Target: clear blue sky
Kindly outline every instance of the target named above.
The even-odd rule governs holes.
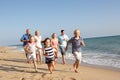
[[[58,34],[56,35],[59,35],[61,29],[65,29],[66,34],[67,34],[71,37],[74,29],[79,28],[81,31],[82,37],[86,37],[84,38],[91,37],[108,36],[115,35],[119,35],[120,33],[120,0],[0,0],[0,45],[15,44],[20,43],[19,40],[21,36],[25,33],[26,28],[30,28],[31,29],[31,33],[34,34],[34,32],[36,29],[40,30],[42,36],[46,37],[51,35],[54,32]]]

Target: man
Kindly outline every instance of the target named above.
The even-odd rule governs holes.
[[[26,29],[26,34],[25,34],[21,37],[20,41],[23,42],[23,47],[25,51],[26,57],[27,59],[27,53],[25,49],[25,47],[29,41],[30,35],[31,37],[30,30],[31,29]]]
[[[65,34],[64,30],[61,30],[61,34],[58,38],[59,42],[59,46],[62,57],[62,61],[64,65],[65,64],[65,60],[66,50],[65,49],[67,45],[67,41],[69,40],[68,36]]]

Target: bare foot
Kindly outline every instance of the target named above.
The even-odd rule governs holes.
[[[49,73],[52,74],[52,72]]]
[[[63,62],[63,66],[64,65],[67,63]]]
[[[38,71],[39,70],[35,70],[36,74]]]
[[[75,69],[75,72],[78,73],[78,70]]]

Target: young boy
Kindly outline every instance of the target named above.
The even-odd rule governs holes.
[[[74,56],[76,60],[74,64],[73,65],[75,72],[78,73],[78,68],[80,64],[82,56],[81,58],[82,55],[81,48],[82,47],[80,46],[85,47],[84,41],[83,40],[80,36],[80,30],[78,29],[77,28],[74,32],[74,37],[71,38],[68,42],[66,49],[67,50],[69,42],[70,43],[72,43],[72,53]]]

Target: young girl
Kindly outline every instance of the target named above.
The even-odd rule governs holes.
[[[36,59],[36,46],[38,48],[36,45],[35,41],[33,36],[30,37],[30,41],[25,47],[25,48],[27,52],[27,57],[28,63],[29,63],[33,62],[35,70],[35,72],[37,72],[37,68]]]
[[[51,41],[51,45],[54,49],[55,53],[55,60],[58,56],[58,38],[57,38],[55,33],[54,34],[53,32]]]
[[[54,67],[54,52],[52,47],[51,46],[51,39],[50,38],[46,38],[44,41],[45,48],[44,49],[45,61],[48,67],[48,69],[50,72],[51,75],[52,73],[52,71]]]
[[[43,50],[39,49],[40,48],[42,48],[42,43],[41,45],[42,37],[40,35],[38,30],[36,31],[35,32],[35,36],[34,36],[37,47],[38,45],[39,48],[37,48],[36,49],[36,53],[37,63],[40,64],[38,63],[42,64],[42,51]]]

